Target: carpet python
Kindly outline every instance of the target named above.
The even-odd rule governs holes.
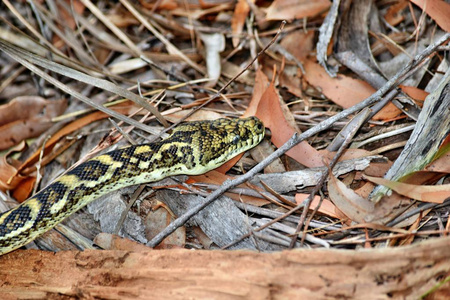
[[[106,153],[88,160],[82,163],[58,178],[45,188],[15,208],[0,214],[0,255],[10,252],[30,242],[55,226],[67,217],[97,198],[112,191],[128,186],[157,181],[169,176],[182,174],[191,175],[198,175],[218,167],[237,155],[257,145],[264,138],[265,129],[262,122],[256,116],[243,119],[219,119],[211,121],[199,121],[183,123],[175,128],[168,138],[159,142],[131,146]]]

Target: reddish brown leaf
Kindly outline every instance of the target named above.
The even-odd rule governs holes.
[[[237,47],[240,39],[239,36],[242,32],[245,23],[245,19],[246,19],[250,10],[250,8],[246,0],[238,0],[237,4],[236,4],[233,16],[231,21],[232,35],[233,35],[232,40],[233,47]]]
[[[335,211],[335,206],[332,202],[327,199],[324,199],[318,211],[319,212],[334,218],[339,218],[341,217],[337,215]],[[305,201],[305,200],[309,195],[310,194],[305,194],[297,193],[295,196],[296,203],[299,205]],[[320,201],[320,197],[319,196],[315,196],[311,203],[310,208],[310,210],[314,210],[318,205]]]
[[[305,0],[275,0],[267,10],[266,20],[287,20],[298,19],[308,17],[313,17],[321,13],[326,11],[331,5],[330,1],[326,0],[317,0],[313,1]]]
[[[244,116],[256,115],[264,122],[265,126],[271,130],[272,134],[272,141],[278,148],[282,145],[292,136],[295,131],[288,123],[284,116],[278,96],[272,83],[267,87],[269,82],[263,71],[257,70],[253,96]],[[286,153],[301,163],[307,166],[323,166],[321,157],[315,149],[305,142],[304,141]]]
[[[309,59],[306,59],[304,65],[306,73],[305,77],[308,82],[315,87],[327,97],[335,103],[345,108],[348,108],[360,102],[375,92],[375,89],[365,82],[361,80],[351,78],[343,75],[339,75],[335,78],[330,77],[323,68],[323,67]]]
[[[271,141],[275,146],[280,147],[291,138],[295,131],[289,124],[284,115],[281,107],[279,97],[273,84],[270,84],[262,96],[259,102],[256,114],[255,115],[261,119],[266,127],[270,128],[272,135]],[[315,167],[323,165],[321,155],[305,141],[297,145],[286,153],[288,155],[307,167]]]
[[[23,96],[14,99],[8,104],[0,106],[0,149],[6,149],[26,139],[39,136],[43,132],[52,126],[51,119],[61,114],[67,107],[66,99],[50,101],[37,96]]]
[[[450,4],[444,1],[440,0],[410,0],[421,8],[443,29],[448,32],[450,32]]]
[[[388,180],[383,178],[378,178],[365,175],[364,177],[369,180],[377,184],[383,185],[388,187],[398,193],[407,197],[421,201],[426,202],[439,203],[443,203],[443,201],[450,197],[450,184],[442,185],[417,185]]]
[[[373,212],[375,208],[373,203],[363,198],[356,193],[351,189],[346,186],[339,180],[333,175],[330,175],[330,180],[328,181],[328,185],[329,195],[331,200],[337,207],[340,210],[348,217],[353,221],[359,223],[366,223],[365,217],[369,215]]]

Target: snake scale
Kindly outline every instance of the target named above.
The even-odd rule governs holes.
[[[262,122],[256,116],[243,119],[219,119],[212,121],[199,121],[183,123],[174,129],[172,134],[165,140],[158,142],[131,146],[109,152],[85,161],[57,179],[45,188],[15,208],[0,214],[0,255],[10,252],[28,243],[49,230],[70,215],[102,195],[127,186],[157,181],[169,176],[182,174],[193,175],[201,174],[218,167],[235,156],[257,145],[264,136],[265,129]]]

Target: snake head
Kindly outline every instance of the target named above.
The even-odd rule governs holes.
[[[227,134],[226,139],[227,137],[229,145],[237,145],[236,149],[246,149],[241,151],[241,153],[257,145],[261,141],[264,136],[265,130],[263,123],[256,117],[251,117],[243,119],[222,119],[223,126]]]
[[[203,160],[200,162],[205,165],[210,164],[208,165],[216,164],[216,167],[222,164],[241,153],[242,153],[258,145],[263,138],[265,133],[265,128],[262,122],[257,117],[248,117],[250,118],[236,119],[219,119],[209,123],[208,130],[208,142],[204,145],[208,145],[211,150],[207,155],[203,155]]]
[[[181,147],[182,143],[186,145],[185,150],[193,149],[192,154],[186,152],[185,155],[194,157],[193,161],[200,166],[193,166],[193,168],[214,169],[237,155],[254,147],[263,139],[265,132],[265,128],[262,122],[256,117],[250,117],[241,119],[226,119],[224,118],[211,121],[199,121],[182,124],[174,129],[172,135],[168,138]]]

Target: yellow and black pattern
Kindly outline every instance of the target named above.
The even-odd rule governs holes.
[[[57,179],[44,189],[15,208],[0,214],[0,255],[9,252],[26,244],[52,228],[64,219],[100,196],[121,188],[132,185],[157,181],[169,176],[182,174],[193,175],[201,174],[218,167],[235,156],[257,145],[263,138],[265,129],[261,121],[255,117],[243,119],[220,119],[212,121],[201,121],[184,123],[174,129],[173,133],[166,139],[160,142],[132,146],[107,153],[93,158],[81,164]]]

